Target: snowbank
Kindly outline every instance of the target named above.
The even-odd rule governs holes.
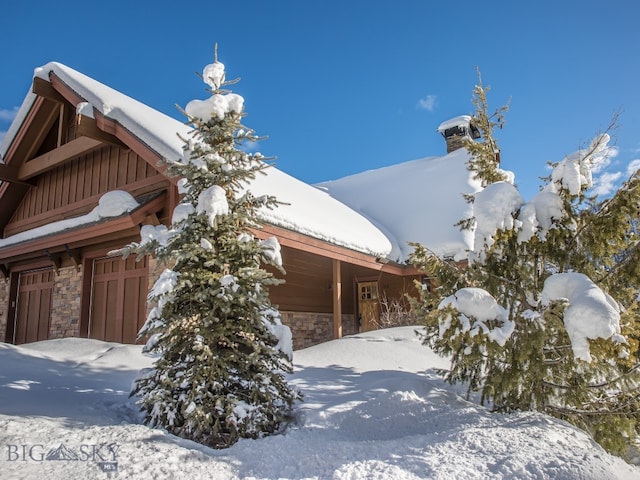
[[[142,425],[127,396],[138,369],[148,367],[153,359],[141,353],[141,346],[123,345],[76,338],[46,341],[22,346],[0,344],[0,363],[7,367],[0,370],[0,468],[4,478],[45,478],[67,480],[92,478],[153,479],[161,478],[226,479],[419,479],[620,480],[640,478],[640,470],[608,454],[575,427],[536,413],[506,415],[492,414],[479,405],[465,400],[433,374],[433,368],[445,368],[448,363],[421,345],[410,326],[352,336],[293,353],[296,370],[291,380],[305,392],[305,402],[298,407],[298,422],[283,434],[256,440],[242,440],[229,449],[216,451]],[[52,451],[59,455],[56,461],[44,459]],[[117,468],[117,473],[107,474],[108,468]]]

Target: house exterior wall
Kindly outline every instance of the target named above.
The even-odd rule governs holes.
[[[145,223],[171,223],[170,215],[179,198],[177,188],[156,167],[156,155],[132,134],[104,119],[106,127],[98,127],[96,121],[76,115],[75,102],[63,102],[57,92],[42,87],[33,111],[33,117],[22,126],[23,133],[8,159],[12,165],[28,172],[20,175],[35,182],[35,189],[19,184],[5,184],[0,191],[3,207],[0,211],[0,236],[6,237],[60,220],[76,217],[91,210],[104,193],[118,189],[125,190],[137,198],[165,191],[166,195],[156,198],[165,203],[162,208],[156,205],[125,229],[110,231],[89,230],[90,238],[68,240],[71,245],[53,244],[51,249],[37,247],[32,251],[4,250],[12,253],[2,260],[5,268],[11,271],[10,282],[0,282],[0,341],[14,328],[13,302],[18,296],[20,273],[29,269],[58,267],[52,282],[47,282],[47,298],[41,302],[52,308],[39,316],[36,309],[27,311],[25,318],[42,318],[42,332],[48,332],[48,338],[89,335],[91,322],[98,317],[91,314],[91,305],[97,306],[94,261],[126,243],[138,234],[138,225]],[[305,246],[305,240],[293,239],[291,244],[282,250],[287,275],[276,274],[276,278],[285,278],[286,284],[271,289],[271,301],[283,311],[283,322],[292,328],[295,349],[303,348],[332,339],[334,335],[334,290],[338,284],[342,286],[341,307],[343,336],[359,331],[355,286],[358,278],[365,277],[380,281],[381,275],[374,259],[359,260],[331,249],[323,250],[317,240],[309,239],[311,244]],[[153,285],[165,267],[154,259],[149,259],[148,284]],[[138,318],[153,308],[140,294]],[[335,278],[334,263],[343,257],[340,278]],[[127,305],[123,302],[104,301],[105,305]],[[103,318],[115,318],[110,309]],[[76,270],[75,262],[83,266]]]
[[[292,332],[294,349],[297,350],[328,341],[333,339],[333,313],[328,313],[289,311],[280,310],[282,323],[290,327]],[[149,288],[152,288],[156,281],[167,266],[160,262],[154,258],[149,258]],[[354,314],[343,314],[343,334],[347,335],[358,333],[358,327]],[[154,304],[149,302],[147,306],[147,315]]]
[[[91,287],[90,282],[83,278],[85,265],[79,269],[68,260],[58,270],[54,277],[48,338],[78,337],[87,335],[81,327],[84,306],[82,299],[88,295]],[[317,311],[291,308],[291,305],[277,305],[280,310],[283,323],[292,329],[294,350],[298,350],[334,339],[334,320],[331,305],[321,306],[314,303],[310,308],[321,308],[325,311]],[[354,296],[355,283],[364,277],[354,274],[359,273],[347,265],[343,281],[342,335],[356,334],[359,330],[358,317],[354,310],[355,301]],[[405,278],[387,274],[379,274],[374,277],[379,283],[382,300],[386,294],[393,298],[399,298],[413,288],[411,276]],[[4,339],[8,328],[8,314],[10,298],[10,281],[0,282],[0,339]],[[151,256],[148,260],[148,285],[150,289],[167,266]],[[308,287],[310,283],[306,275],[300,278],[300,273],[294,270],[293,275],[284,277],[288,283],[272,289],[280,293],[280,300],[290,299],[289,294],[282,294],[282,289],[303,279],[302,285]],[[328,273],[315,281],[321,285],[322,296],[330,296],[331,292],[327,287],[331,281]],[[147,315],[154,305],[149,301],[146,306]],[[303,306],[294,301],[294,306]],[[90,257],[94,255],[89,251]]]
[[[94,206],[98,198],[107,192],[118,189],[126,189],[135,196],[141,195],[157,189],[156,181],[159,177],[157,171],[133,152],[115,147],[105,146],[69,162],[37,177],[37,186],[27,192],[4,230],[4,235],[8,236],[56,221],[86,213]]]

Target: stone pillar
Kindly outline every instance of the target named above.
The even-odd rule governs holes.
[[[165,269],[167,268],[166,265],[160,262],[153,256],[148,256],[148,288],[150,292],[155,283]],[[147,316],[152,308],[155,306],[152,302],[147,302]]]
[[[53,288],[49,334],[50,339],[58,338],[75,337],[79,336],[79,323],[81,311],[82,279],[82,273],[74,267],[60,268],[54,278],[54,284]]]

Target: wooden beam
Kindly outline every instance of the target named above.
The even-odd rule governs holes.
[[[56,274],[56,276],[59,272],[60,267],[61,269],[61,262],[60,258],[55,258],[48,249],[45,249],[45,253],[50,262],[52,263]]]
[[[37,97],[34,102],[26,117],[10,145],[2,160],[7,164],[19,165],[25,160],[33,157],[40,146],[45,135],[50,131],[58,117],[58,113],[57,104],[48,101],[41,97]]]
[[[33,186],[37,185],[35,180],[20,180],[18,177],[18,169],[10,165],[7,165],[3,163],[0,163],[0,181],[4,181],[12,183],[19,183],[24,185]]]
[[[18,176],[19,180],[23,181],[55,168],[69,161],[93,150],[101,146],[101,141],[86,137],[79,137],[51,151],[30,160],[22,164],[19,170]]]
[[[118,147],[127,149],[128,147],[115,136],[102,130],[98,127],[95,119],[78,113],[76,116],[76,136],[78,137],[82,136],[102,141]]]
[[[142,225],[148,225],[157,226],[161,224],[161,223],[158,218],[156,213],[153,213],[144,218],[144,219],[141,224]]]
[[[276,236],[281,245],[321,256],[339,260],[345,263],[356,265],[374,270],[378,272],[382,272],[400,276],[412,276],[420,273],[412,266],[397,264],[392,262],[384,263],[379,259],[371,255],[356,251],[296,232],[269,224],[264,224],[262,228],[250,230],[257,237],[263,239],[273,236]]]
[[[64,103],[65,101],[64,97],[54,89],[51,83],[39,77],[35,77],[33,81],[33,85],[32,90],[35,94],[48,100],[58,103]]]
[[[76,251],[71,250],[71,249],[68,244],[65,244],[64,246],[67,253],[69,257],[70,257],[74,264],[77,272],[80,272],[82,261],[81,257],[76,249]]]
[[[342,338],[343,334],[342,317],[342,293],[341,270],[341,264],[340,260],[334,259],[333,262],[333,278],[332,285],[333,309],[334,339]]]
[[[8,280],[10,276],[10,274],[9,270],[5,264],[0,264],[0,274],[1,272],[5,280]]]
[[[59,106],[59,115],[58,124],[57,141],[56,145],[58,148],[62,145],[65,125],[64,122],[65,108],[65,104],[61,103]]]

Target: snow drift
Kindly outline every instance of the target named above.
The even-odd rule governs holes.
[[[154,479],[158,478],[225,479],[453,479],[489,479],[620,480],[640,478],[640,470],[608,454],[577,428],[538,413],[496,415],[475,403],[460,398],[455,387],[445,384],[431,369],[448,367],[448,362],[421,345],[411,326],[352,336],[293,353],[296,370],[291,380],[305,392],[305,402],[298,406],[298,422],[283,434],[256,440],[242,440],[229,449],[217,451],[142,425],[127,395],[138,369],[150,366],[152,359],[141,353],[141,347],[74,338],[53,340],[20,346],[0,344],[0,446],[0,467],[4,478],[86,479],[91,478]],[[78,460],[45,460],[46,454],[56,450],[76,453]],[[103,469],[116,462],[117,474],[107,474]]]

